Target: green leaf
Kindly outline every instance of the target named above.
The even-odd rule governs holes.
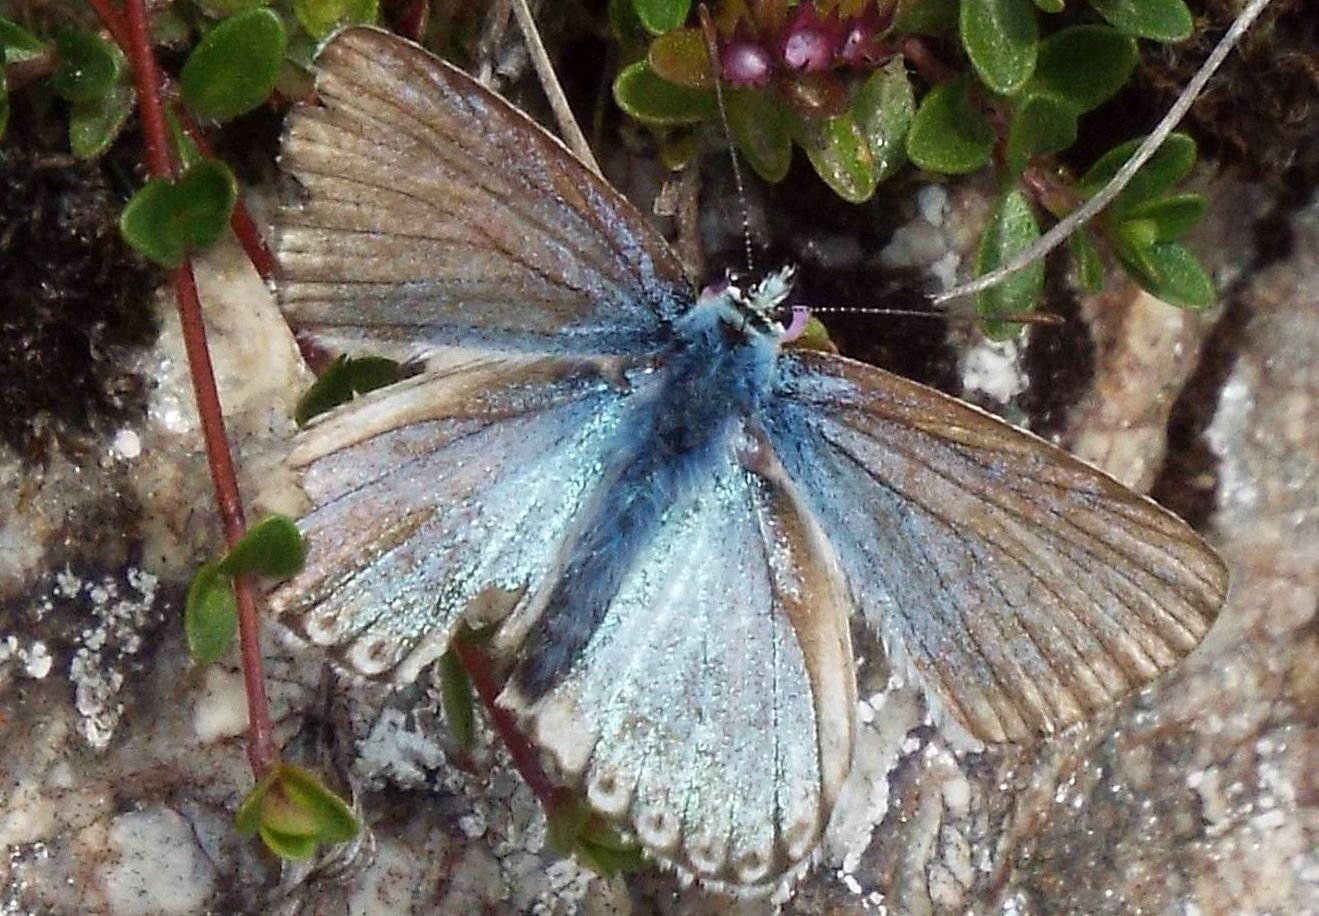
[[[618,874],[639,871],[646,863],[639,844],[623,840],[617,829],[599,817],[592,817],[580,833],[574,852],[580,862],[597,874],[605,878],[611,878]]]
[[[213,663],[223,656],[233,641],[237,628],[237,607],[231,579],[220,570],[218,563],[207,563],[200,568],[190,584],[185,603],[184,616],[185,638],[191,655],[198,664],[204,665]]]
[[[1193,193],[1185,193],[1151,200],[1132,206],[1123,213],[1124,220],[1138,220],[1152,223],[1154,232],[1154,240],[1160,242],[1170,242],[1186,234],[1200,222],[1206,207],[1205,199],[1201,195]]]
[[[1076,110],[1069,104],[1045,92],[1029,91],[1018,103],[1011,122],[1005,154],[1006,161],[1011,174],[1018,176],[1023,172],[1032,157],[1052,154],[1068,148],[1075,142],[1077,134]]]
[[[756,173],[767,182],[777,183],[785,177],[790,166],[792,154],[792,144],[789,118],[775,98],[765,90],[731,90],[725,93],[729,134],[738,148]]]
[[[383,357],[368,355],[350,358],[347,362],[347,369],[350,383],[354,392],[360,395],[397,382],[402,376],[402,365],[397,361]]]
[[[968,83],[964,78],[933,87],[921,101],[907,138],[907,154],[914,164],[928,171],[950,174],[964,174],[978,170],[990,161],[995,135],[983,116],[972,108],[968,94]]]
[[[1083,230],[1072,233],[1068,240],[1072,261],[1072,282],[1083,292],[1094,294],[1100,292],[1104,287],[1105,272],[1103,262],[1096,247],[1087,232]]]
[[[1157,240],[1157,226],[1152,220],[1129,219],[1121,222],[1115,230],[1115,237],[1120,240],[1121,244],[1135,249],[1144,250],[1154,245]]]
[[[690,10],[691,0],[632,0],[632,5],[640,21],[651,34],[659,35],[682,26],[686,21]]]
[[[180,264],[189,251],[211,245],[226,228],[237,198],[237,184],[232,172],[221,162],[212,159],[202,161],[188,169],[176,184],[157,178],[151,179],[132,196],[120,216],[121,233],[131,246],[150,259],[169,268]]]
[[[1012,189],[1003,195],[992,210],[979,245],[976,262],[976,275],[982,275],[1005,264],[1039,238],[1040,232],[1028,199],[1019,189]],[[1044,264],[1038,260],[997,285],[979,293],[976,302],[978,314],[983,318],[982,327],[990,338],[1006,339],[1016,335],[1021,328],[1017,323],[993,320],[998,316],[1013,313],[1027,313],[1035,308],[1043,286]]]
[[[312,385],[299,399],[294,410],[294,419],[299,427],[303,427],[313,418],[339,405],[349,402],[353,397],[353,391],[347,366],[348,356],[340,355],[329,364]]]
[[[1138,54],[1135,40],[1109,27],[1097,25],[1068,27],[1046,39],[1040,46],[1038,63],[1029,88],[1050,94],[1069,103],[1080,113],[1092,110],[1113,96],[1127,81],[1134,69]]]
[[[451,648],[440,657],[438,669],[441,691],[441,703],[450,731],[459,747],[465,751],[470,751],[474,745],[475,722],[474,717],[474,695],[471,681],[455,650]]]
[[[217,564],[220,570],[231,575],[246,573],[278,579],[288,578],[301,569],[306,557],[305,543],[294,522],[285,516],[272,514],[262,518],[250,527],[244,535]]]
[[[259,8],[237,13],[222,21],[206,34],[193,50],[184,65],[179,78],[180,92],[189,109],[198,117],[225,120],[256,108],[268,99],[281,69],[286,46],[286,36],[283,24],[278,15],[270,9]]]
[[[547,820],[546,845],[551,851],[561,856],[571,855],[575,848],[582,830],[591,814],[590,809],[579,799],[568,792],[557,793],[547,806],[546,815]]]
[[[653,71],[667,81],[689,89],[705,89],[713,87],[707,47],[702,33],[697,29],[676,29],[659,36],[651,43],[647,53],[647,59]]]
[[[295,17],[309,36],[318,40],[326,37],[340,27],[353,24],[374,24],[378,16],[379,0],[293,0],[292,6]]]
[[[1197,310],[1211,307],[1217,300],[1217,294],[1212,280],[1205,268],[1185,247],[1175,242],[1158,243],[1137,252],[1131,251],[1121,244],[1115,245],[1118,258],[1131,275],[1150,293],[1168,304],[1187,309]]]
[[[280,782],[286,797],[310,814],[315,827],[314,834],[320,843],[329,844],[344,842],[358,834],[359,826],[350,806],[311,772],[288,763],[280,763]]]
[[[117,81],[121,71],[123,58],[119,50],[93,32],[76,30],[60,30],[55,39],[58,52],[58,65],[50,81],[51,87],[63,98],[71,102],[93,101],[106,95]]]
[[[1180,42],[1189,38],[1193,30],[1192,15],[1183,0],[1090,0],[1091,6],[1110,23],[1123,32],[1133,36],[1163,42]]]
[[[1119,215],[1127,208],[1161,194],[1188,174],[1195,163],[1196,155],[1196,143],[1187,134],[1173,133],[1140,169],[1110,208],[1112,214]],[[1102,156],[1077,182],[1076,189],[1083,197],[1091,197],[1102,189],[1133,154],[1141,142],[1140,137],[1119,145]]]
[[[132,89],[123,83],[117,83],[103,96],[94,100],[72,103],[70,111],[69,135],[70,149],[75,157],[85,160],[92,159],[104,153],[114,141],[134,108],[134,97]]]
[[[198,5],[207,15],[216,18],[222,18],[245,10],[268,5],[269,0],[199,0]]]
[[[800,118],[794,119],[792,132],[820,177],[840,198],[851,203],[862,203],[873,195],[877,181],[873,156],[867,142],[850,113],[845,113],[823,121]]]
[[[863,82],[854,95],[851,107],[852,114],[869,147],[873,159],[876,181],[882,181],[892,176],[906,161],[906,137],[913,121],[915,110],[914,92],[903,61],[899,56],[873,73]]]
[[[46,53],[48,49],[47,43],[15,23],[7,19],[0,18],[0,55],[0,64],[12,64],[38,57]]]
[[[314,837],[296,834],[285,834],[263,825],[258,828],[258,834],[269,851],[279,858],[288,861],[301,861],[311,858],[316,851],[317,843]]]
[[[1038,32],[1032,0],[962,0],[960,11],[960,38],[982,82],[993,91],[1005,95],[1011,95],[1021,88],[1030,77],[1035,67],[1038,44]]]
[[[336,357],[298,401],[294,411],[295,422],[301,427],[306,425],[312,418],[352,399],[355,394],[362,394],[397,381],[401,376],[401,365],[396,361],[381,357],[369,356],[351,358],[341,355]]]
[[[712,118],[718,111],[713,92],[680,87],[663,79],[654,72],[646,61],[639,61],[624,68],[615,80],[613,87],[613,96],[620,109],[640,122],[657,127],[668,127],[695,124]]]
[[[312,856],[318,845],[344,842],[356,835],[360,827],[350,807],[310,772],[281,760],[265,774],[243,799],[235,816],[235,828],[242,835],[258,834],[271,852],[284,859],[302,859]]]
[[[1043,12],[1052,13],[1057,13],[1062,12],[1065,8],[1064,0],[1034,0],[1035,6]]]
[[[938,35],[952,33],[957,28],[959,0],[899,0],[892,27],[893,33],[898,35],[915,34]]]

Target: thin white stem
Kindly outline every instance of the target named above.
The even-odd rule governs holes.
[[[1116,198],[1140,168],[1146,163],[1178,125],[1228,54],[1272,0],[1252,0],[1242,11],[1154,130],[1101,191],[1054,226],[1033,244],[1004,265],[978,278],[932,297],[936,303],[974,294],[999,284],[1013,274],[1040,259],[1057,247]]]
[[[513,0],[513,10],[523,34],[530,57],[549,102],[564,141],[580,160],[599,176],[604,176],[570,107],[541,39],[527,0]]]

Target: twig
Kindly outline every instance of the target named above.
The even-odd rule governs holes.
[[[1004,265],[974,280],[934,296],[932,301],[939,303],[977,293],[1001,283],[1013,274],[1045,256],[1115,199],[1136,173],[1152,156],[1182,120],[1227,55],[1271,0],[1253,0],[1243,10],[1154,130],[1101,191],[1054,226],[1038,240]]]
[[[528,786],[548,811],[561,791],[552,783],[539,762],[537,754],[515,723],[511,714],[495,702],[500,690],[491,674],[489,663],[479,646],[471,642],[456,640],[453,647],[489,717],[492,725],[507,749],[514,764]]]
[[[182,332],[208,462],[214,486],[219,515],[227,544],[231,547],[246,533],[243,511],[210,356],[191,259],[187,259],[174,272],[173,281]],[[89,0],[102,18],[102,23],[122,44],[132,66],[139,113],[142,123],[149,170],[153,177],[169,179],[175,171],[165,124],[161,94],[162,80],[154,56],[144,0],[126,0],[122,23],[117,10],[104,0]],[[273,741],[261,662],[254,591],[247,576],[235,577],[243,671],[249,712],[248,760],[258,779],[279,757]]]
[[[512,5],[534,67],[549,102],[564,141],[580,160],[598,176],[603,174],[574,116],[543,44],[526,0],[514,0]]]

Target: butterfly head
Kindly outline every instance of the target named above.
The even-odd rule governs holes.
[[[793,322],[793,310],[787,303],[792,290],[797,271],[796,265],[787,265],[753,282],[747,282],[746,278],[730,273],[720,282],[707,287],[702,291],[698,304],[712,310],[722,322],[752,338],[770,338],[777,342],[784,338]]]

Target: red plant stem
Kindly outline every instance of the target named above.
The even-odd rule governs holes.
[[[212,476],[219,515],[227,544],[231,547],[246,533],[242,505],[229,448],[192,266],[190,258],[177,268],[173,278],[182,331],[208,463]],[[156,178],[170,178],[174,172],[161,97],[161,80],[152,49],[144,0],[126,0],[127,44],[124,49],[132,65],[150,172]],[[257,779],[279,758],[274,746],[259,646],[259,633],[254,592],[247,576],[235,577],[243,669],[249,716],[248,759]],[[114,31],[115,15],[102,19],[108,30]],[[100,14],[104,0],[90,0]]]
[[[160,96],[160,73],[152,49],[147,14],[143,0],[128,0],[125,7],[128,46],[124,48],[132,64],[136,96],[145,144],[149,171],[155,177],[169,179],[173,174],[173,165],[164,118],[164,111]]]
[[[103,26],[118,46],[127,54],[130,43],[128,25],[122,13],[110,0],[88,0],[89,4],[96,13]]]
[[[469,642],[454,642],[454,648],[489,716],[492,724],[509,752],[515,767],[546,810],[552,809],[559,793],[541,766],[536,753],[517,725],[509,712],[496,704],[499,688],[492,677],[489,664],[479,646]]]

